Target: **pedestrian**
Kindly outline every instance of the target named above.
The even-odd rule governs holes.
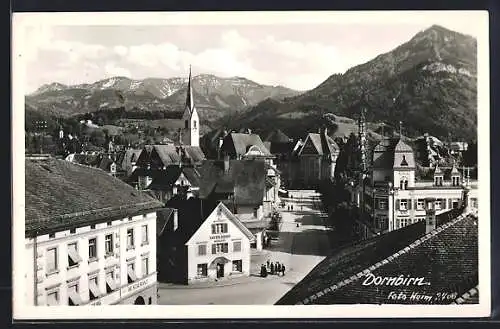
[[[293,212],[293,205],[291,205],[291,209]]]
[[[282,274],[283,277],[285,274],[285,265],[283,264],[281,268]]]
[[[266,268],[264,264],[261,265],[261,269],[260,273],[261,277],[267,277],[267,272]]]
[[[282,264],[280,263],[277,264],[278,269],[277,273],[278,271],[278,275],[279,277],[282,271]]]
[[[275,265],[275,271],[276,275],[280,275],[279,274],[278,268],[279,264],[276,260]]]
[[[272,276],[274,273],[274,265],[271,261],[270,266],[270,272]]]
[[[270,261],[268,258],[267,263],[267,270],[271,269],[270,268]]]

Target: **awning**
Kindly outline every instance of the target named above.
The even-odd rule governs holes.
[[[230,260],[225,257],[222,257],[222,256],[214,259],[210,264],[209,268],[214,268],[218,265],[217,264],[221,263],[223,264],[231,262]]]
[[[112,278],[108,277],[106,279],[106,283],[110,290],[112,291],[116,290],[116,286],[115,282]]]
[[[94,281],[91,281],[89,286],[89,290],[94,297],[94,298],[98,298],[101,294],[99,289],[97,285]]]
[[[72,305],[79,306],[77,305],[82,305],[82,300],[80,296],[76,291],[72,290],[73,291],[69,291],[68,294],[69,299],[72,304]]]
[[[132,269],[129,268],[127,272],[128,274],[128,279],[133,282],[137,280],[137,277],[135,273]]]
[[[82,259],[78,253],[77,253],[75,249],[71,248],[69,248],[68,251],[68,255],[71,259],[72,262],[76,264],[82,261]]]

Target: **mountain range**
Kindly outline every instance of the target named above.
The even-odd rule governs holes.
[[[185,103],[186,91],[188,79],[177,77],[165,79],[161,78],[149,78],[141,80],[135,80],[125,77],[113,77],[90,84],[69,85],[54,83],[43,85],[33,93],[25,97],[27,110],[37,111],[57,116],[67,117],[73,115],[121,107],[128,109],[148,111],[181,111]],[[207,74],[202,74],[193,77],[192,84],[195,103],[204,119],[218,118],[230,112],[236,112],[248,106],[255,105],[267,98],[283,99],[284,97],[297,95],[299,92],[280,86],[273,86],[263,85],[242,77],[223,78]]]
[[[356,129],[356,122],[348,123],[338,117],[358,118],[362,108],[373,129],[380,133],[380,123],[386,123],[386,131],[398,129],[400,121],[405,135],[416,136],[426,133],[445,139],[475,139],[477,135],[477,42],[475,38],[449,30],[438,25],[434,25],[417,34],[407,42],[388,52],[380,55],[368,62],[354,67],[341,74],[334,74],[314,89],[299,95],[285,98],[283,101],[267,99],[247,111],[234,114],[219,123],[221,125],[237,129],[243,127],[252,129],[265,135],[278,127],[290,136],[296,138],[303,137],[309,131],[315,131],[322,126],[330,127],[329,131],[341,134]]]

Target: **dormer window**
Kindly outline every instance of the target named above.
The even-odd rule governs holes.
[[[408,166],[408,164],[406,160],[405,156],[404,154],[400,165],[403,166]]]
[[[443,177],[441,176],[435,176],[434,179],[435,186],[442,186],[443,184]]]
[[[452,185],[455,186],[459,186],[460,182],[460,176],[453,176],[452,179]]]

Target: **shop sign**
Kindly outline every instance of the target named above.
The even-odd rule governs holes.
[[[147,286],[149,278],[145,278],[145,279],[135,282],[131,284],[126,287],[122,288],[122,296],[131,294]]]
[[[232,236],[229,234],[216,234],[218,235],[214,235],[210,236],[210,239],[213,240],[222,240],[230,238]]]

